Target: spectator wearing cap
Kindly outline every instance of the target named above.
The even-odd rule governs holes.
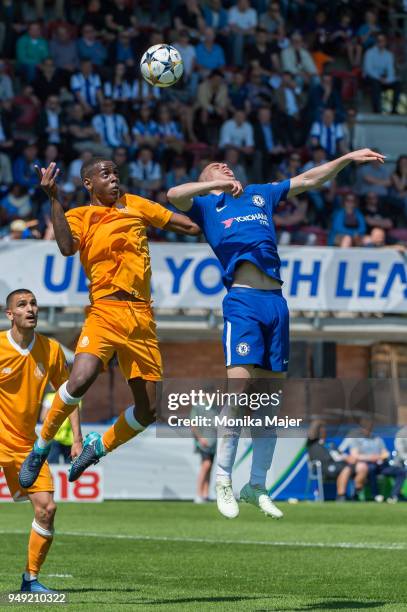
[[[101,113],[94,116],[92,120],[92,126],[100,138],[101,143],[110,148],[130,145],[129,129],[126,121],[123,115],[115,113],[115,105],[113,101],[114,100],[106,99],[101,102]]]
[[[62,140],[62,134],[64,130],[61,120],[61,107],[57,96],[52,95],[47,98],[45,106],[40,114],[38,124],[38,137],[44,142],[46,141],[53,144],[60,144]]]
[[[33,22],[28,27],[28,31],[18,39],[16,49],[16,57],[18,66],[27,80],[30,82],[34,80],[37,66],[45,60],[49,55],[48,43],[41,35],[41,28],[38,22]]]
[[[88,60],[95,66],[103,66],[107,57],[107,52],[105,46],[97,39],[95,30],[93,26],[89,24],[85,24],[82,29],[82,35],[77,42],[78,54],[81,61]]]
[[[70,82],[70,88],[76,99],[83,109],[86,114],[90,114],[96,110],[102,99],[101,81],[99,75],[93,72],[92,62],[88,60],[83,60],[81,63],[81,70],[72,76]]]
[[[231,49],[230,49],[233,59],[233,65],[240,67],[243,65],[243,52],[245,45],[253,43],[255,30],[257,26],[257,13],[250,5],[249,0],[237,0],[236,5],[229,8],[228,20],[229,28],[231,33],[230,38]]]
[[[195,49],[196,55],[196,63],[203,74],[206,74],[212,70],[223,68],[226,63],[225,56],[222,47],[215,43],[215,33],[214,28],[206,27],[204,33],[203,41],[198,44]]]
[[[368,84],[371,90],[371,96],[373,112],[378,113],[382,113],[382,92],[389,89],[393,91],[392,113],[396,113],[401,89],[400,81],[396,78],[394,63],[394,54],[387,49],[387,39],[384,34],[378,33],[375,45],[367,50],[364,56],[363,63],[363,73]]]
[[[13,178],[14,182],[26,187],[28,190],[33,189],[38,185],[38,177],[34,166],[41,166],[41,162],[38,157],[38,148],[36,143],[29,143],[24,147],[22,155],[18,156],[14,162],[13,167]]]
[[[141,195],[147,197],[152,197],[154,191],[156,191],[160,188],[161,182],[161,172],[160,165],[153,160],[153,153],[151,149],[147,147],[142,147],[138,152],[136,160],[130,163],[130,180],[131,184],[137,191]]]
[[[310,142],[312,147],[321,146],[325,150],[329,159],[331,159],[346,152],[343,140],[344,134],[342,124],[335,122],[335,113],[333,109],[327,108],[322,112],[322,119],[313,123],[310,133]]]
[[[363,237],[366,233],[366,223],[363,215],[357,206],[357,201],[356,196],[352,193],[348,193],[344,198],[343,207],[335,212],[333,216],[329,241],[329,246],[338,246],[343,247],[358,246],[361,244]]]
[[[253,127],[251,123],[247,121],[245,112],[241,110],[237,110],[231,119],[225,121],[221,128],[219,147],[224,148],[230,146],[235,147],[238,151],[247,155],[253,152],[254,148],[254,142]]]
[[[294,32],[291,37],[291,45],[283,50],[281,56],[282,70],[291,73],[299,85],[318,82],[317,69],[310,53],[305,49],[302,35],[298,32]]]
[[[66,25],[62,24],[57,27],[54,35],[49,44],[50,56],[53,60],[56,68],[67,72],[72,73],[78,69],[79,65],[79,59],[77,45],[71,34],[71,30]]]

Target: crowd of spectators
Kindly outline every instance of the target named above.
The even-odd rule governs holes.
[[[87,203],[87,195],[80,183],[80,165],[94,155],[108,156],[117,163],[123,187],[166,205],[166,190],[179,183],[196,179],[204,165],[217,158],[226,161],[243,183],[286,179],[346,152],[368,145],[366,131],[357,121],[360,90],[376,114],[382,112],[382,99],[390,91],[393,113],[398,113],[406,49],[397,30],[391,27],[390,16],[404,10],[400,0],[363,2],[304,0],[181,0],[141,2],[137,0],[21,0],[3,0],[0,10],[0,240],[28,238],[53,239],[49,205],[39,187],[34,165],[45,166],[54,160],[61,169],[60,196],[65,209]],[[400,156],[394,168],[373,163],[356,169],[349,166],[336,180],[325,183],[323,190],[292,199],[276,211],[275,222],[280,244],[292,244],[382,247],[406,241],[407,185],[407,155]],[[139,60],[146,47],[166,41],[180,50],[184,61],[184,77],[176,86],[166,89],[152,88],[140,77]],[[150,237],[156,240],[196,240],[156,230]]]

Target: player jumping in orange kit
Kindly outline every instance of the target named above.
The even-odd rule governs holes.
[[[90,205],[74,208],[65,214],[58,198],[56,180],[59,171],[54,162],[46,169],[37,170],[43,188],[51,199],[52,217],[56,240],[62,254],[66,256],[72,255],[79,250],[81,261],[90,282],[90,301],[85,322],[78,342],[72,371],[68,381],[59,388],[34,447],[22,466],[19,476],[20,484],[30,486],[36,479],[49,451],[50,444],[60,425],[89,388],[116,352],[122,373],[127,380],[134,398],[134,405],[125,410],[103,436],[93,433],[86,437],[82,453],[70,467],[69,481],[76,480],[86,468],[95,463],[104,455],[134,437],[155,421],[156,383],[162,378],[162,366],[151,305],[150,288],[151,269],[146,230],[149,225],[191,235],[200,233],[198,226],[185,216],[168,210],[160,205],[135,195],[127,194],[121,195],[117,168],[112,161],[96,158],[84,164],[81,171],[81,177],[90,197]]]
[[[68,379],[69,373],[61,346],[55,341],[35,332],[38,314],[37,300],[29,289],[16,289],[8,295],[6,301],[6,313],[12,327],[7,331],[0,332],[0,464],[3,469],[7,484],[14,501],[24,501],[29,499],[33,507],[34,515],[29,541],[27,563],[21,586],[21,591],[44,593],[53,592],[38,581],[38,575],[52,543],[54,532],[53,526],[56,507],[53,496],[54,487],[51,473],[47,463],[43,463],[36,482],[28,488],[21,488],[18,481],[18,473],[24,459],[30,451],[36,438],[35,427],[39,417],[44,391],[50,381],[56,389]],[[74,437],[71,454],[75,458],[82,450],[82,439],[77,408],[70,416]]]

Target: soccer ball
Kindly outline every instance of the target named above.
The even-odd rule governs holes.
[[[161,44],[150,47],[144,54],[140,63],[140,67],[143,78],[151,85],[161,87],[168,87],[174,85],[181,77],[183,73],[183,63],[182,58],[178,50],[171,46],[166,44]]]

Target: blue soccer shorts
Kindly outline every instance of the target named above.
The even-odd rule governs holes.
[[[282,294],[281,290],[262,290],[239,287],[232,287],[223,300],[223,310],[224,322],[223,343],[226,366],[253,365],[276,372],[287,372],[289,357],[289,314],[286,301]]]

